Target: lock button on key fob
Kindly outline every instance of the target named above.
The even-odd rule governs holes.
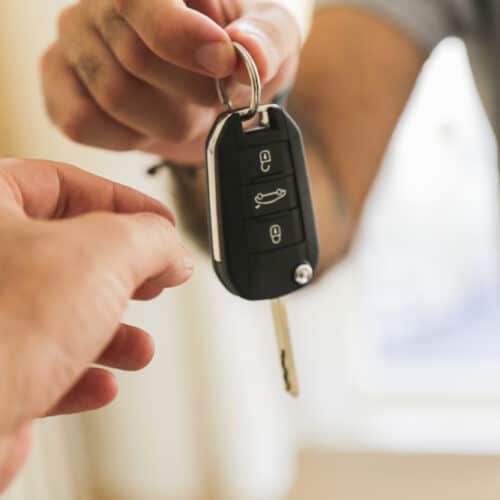
[[[242,182],[246,184],[263,181],[273,176],[280,175],[291,175],[293,172],[292,167],[292,163],[287,142],[282,142],[246,149],[242,152],[240,158],[240,171]]]

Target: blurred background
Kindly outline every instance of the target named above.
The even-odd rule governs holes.
[[[352,253],[318,284],[288,300],[302,394],[296,402],[283,392],[269,308],[266,304],[249,304],[227,294],[216,280],[207,257],[198,252],[196,275],[187,286],[167,292],[152,304],[132,304],[126,320],[153,332],[158,350],[152,366],[139,375],[118,374],[122,389],[117,401],[106,410],[83,416],[48,420],[38,425],[34,452],[26,469],[5,497],[9,500],[249,500],[468,499],[497,499],[500,494],[500,355],[499,258],[496,150],[493,136],[476,92],[464,45],[457,39],[444,40],[425,68],[409,107],[397,131],[369,203]],[[69,162],[144,191],[174,206],[176,202],[166,173],[152,178],[144,173],[151,159],[137,154],[111,154],[71,144],[50,125],[44,113],[37,72],[38,56],[53,38],[57,14],[69,1],[3,0],[0,21],[0,156],[36,157]]]

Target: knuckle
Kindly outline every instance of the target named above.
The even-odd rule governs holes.
[[[90,123],[93,121],[94,113],[94,107],[89,101],[81,101],[76,103],[61,121],[59,125],[60,128],[65,135],[74,141],[80,143],[84,143],[87,135],[86,132]]]
[[[81,53],[78,57],[75,68],[79,76],[86,86],[90,89],[94,88],[103,75],[104,65],[99,61],[97,57],[89,53]]]
[[[149,52],[136,33],[128,26],[122,16],[112,7],[103,13],[99,23],[101,33],[106,40],[121,65],[131,73],[135,75],[141,75],[148,66],[150,61]]]
[[[154,53],[158,54],[160,56],[168,56],[168,48],[172,46],[173,43],[178,43],[178,40],[185,39],[187,33],[183,33],[181,29],[170,23],[165,23],[158,17],[153,20],[150,30],[151,34],[151,47]],[[173,11],[171,15],[175,15]]]
[[[127,103],[129,97],[129,93],[127,79],[121,75],[115,74],[103,74],[101,81],[96,90],[97,97],[99,101],[105,109],[112,112],[122,109]]]
[[[103,9],[99,16],[98,15],[97,24],[99,29],[104,38],[111,42],[114,40],[117,35],[123,30],[125,25],[125,21],[121,15],[120,15],[112,5]]]
[[[64,9],[61,13],[58,18],[57,25],[59,34],[67,33],[72,31],[76,12],[79,6],[71,6]]]
[[[181,111],[173,114],[176,118],[175,122],[163,139],[168,140],[176,144],[186,143],[191,141],[196,138],[198,130],[196,124],[196,117],[191,114],[193,113],[184,113]]]
[[[113,0],[113,6],[117,13],[121,14],[122,15],[126,15],[130,8],[134,0]]]
[[[53,62],[53,57],[55,49],[54,44],[47,49],[43,52],[40,58],[40,70],[44,73],[48,71],[52,66]]]
[[[115,49],[116,55],[123,66],[125,68],[131,73],[135,75],[144,75],[150,64],[150,59],[149,54],[145,46],[129,33],[118,43],[116,44]]]

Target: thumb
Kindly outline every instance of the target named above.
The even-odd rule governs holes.
[[[101,262],[112,274],[111,279],[118,278],[125,287],[129,296],[149,281],[154,281],[154,286],[160,289],[180,285],[192,275],[193,265],[191,256],[181,243],[176,230],[172,223],[166,218],[156,214],[146,213],[127,215],[100,213],[94,213],[79,218],[78,223],[80,233],[85,235],[87,241],[92,247],[92,255],[97,255]]]
[[[255,3],[238,19],[227,26],[226,31],[233,41],[240,43],[250,52],[258,68],[260,77],[263,84],[270,82],[278,73],[283,64],[291,57],[298,57],[301,43],[301,35],[299,25],[297,21],[288,9],[271,0],[263,4]],[[243,61],[240,60],[235,76],[237,80],[243,83],[248,83],[249,79]]]

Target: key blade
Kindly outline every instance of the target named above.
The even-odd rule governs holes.
[[[277,299],[271,302],[275,333],[278,346],[285,388],[288,393],[294,397],[298,396],[299,392],[296,369],[290,335],[288,317],[284,301]]]

